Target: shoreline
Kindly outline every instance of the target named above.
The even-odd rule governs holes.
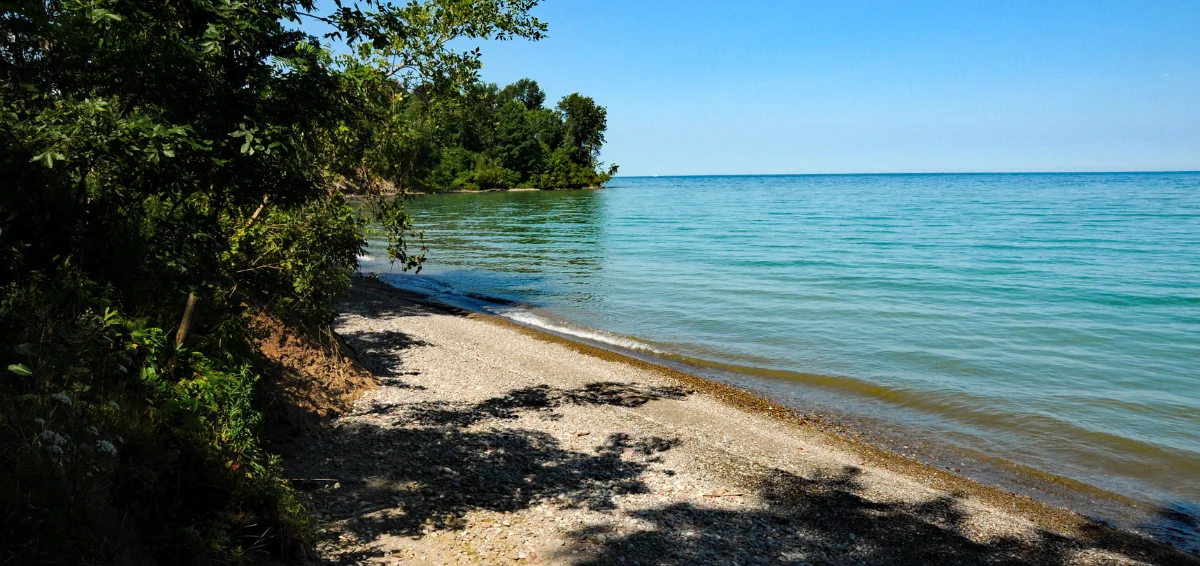
[[[589,336],[587,331],[605,334],[605,330],[584,328],[582,333],[558,327],[569,322],[555,322],[548,326],[496,314],[476,301],[502,301],[493,297],[474,297],[464,302],[417,287],[396,286],[381,278],[378,283],[411,299],[458,310],[502,324],[517,327],[536,338],[558,342],[583,352],[651,367],[755,399],[743,408],[751,409],[758,401],[774,406],[773,413],[786,414],[791,421],[818,428],[847,442],[866,446],[912,464],[923,466],[965,481],[972,482],[1004,494],[1032,500],[1044,506],[1094,518],[1128,531],[1144,531],[1182,547],[1192,547],[1200,554],[1200,541],[1178,536],[1175,525],[1161,521],[1162,505],[1152,498],[1141,498],[973,448],[941,440],[926,428],[886,415],[862,413],[844,407],[830,408],[855,397],[854,391],[843,387],[829,387],[815,382],[854,379],[797,372],[770,371],[811,378],[801,386],[810,393],[819,393],[818,398],[795,403],[774,398],[763,372],[750,367],[737,367],[686,357],[640,344],[634,345]],[[1187,524],[1194,512],[1186,511],[1174,521]]]
[[[734,385],[695,375],[659,362],[644,359],[618,350],[618,346],[590,344],[576,337],[560,334],[493,314],[466,309],[417,292],[400,289],[379,281],[382,291],[398,293],[409,300],[425,302],[439,307],[458,311],[493,324],[514,328],[536,339],[563,345],[588,356],[609,360],[660,373],[739,409],[763,415],[796,426],[812,427],[827,435],[842,447],[857,452],[870,463],[883,466],[892,471],[909,475],[920,475],[940,489],[967,492],[998,505],[1041,512],[1045,516],[1055,518],[1045,526],[1071,524],[1089,521],[1087,517],[1076,511],[1041,501],[1029,495],[1014,493],[900,454],[878,445],[883,439],[875,441],[859,439],[863,433],[843,423],[837,415],[820,411],[806,411],[779,403],[760,393]],[[1150,504],[1076,480],[1018,464],[997,456],[972,452],[968,459],[983,459],[1038,484],[1057,485],[1081,496],[1097,496],[1124,506],[1146,510]]]
[[[548,192],[559,191],[582,190],[599,190],[604,188],[603,184],[598,186],[592,186],[572,188],[551,188],[547,189],[527,187],[518,187],[503,189],[485,189],[475,190],[459,189],[442,191],[412,192],[406,194],[413,196],[424,196],[444,194],[468,194],[491,193],[518,192]]]
[[[726,482],[747,475],[746,468],[760,468],[766,461],[778,474],[794,468],[833,466],[835,460],[862,477],[863,488],[856,488],[854,497],[874,501],[873,505],[893,505],[877,501],[941,494],[934,499],[952,501],[958,513],[972,517],[969,537],[975,546],[998,533],[1028,543],[1031,537],[1039,541],[1030,547],[1029,563],[1043,563],[1039,556],[1065,552],[1065,548],[1089,548],[1110,558],[1120,556],[1148,558],[1154,563],[1200,563],[1200,559],[1134,533],[1117,530],[1073,512],[1003,491],[839,434],[838,425],[776,403],[754,393],[598,347],[568,339],[495,316],[471,312],[377,282],[358,281],[354,303],[362,304],[364,295],[372,301],[393,304],[384,312],[396,312],[405,308],[423,311],[421,324],[433,324],[426,319],[443,317],[446,324],[462,325],[471,321],[470,332],[501,333],[503,340],[520,348],[543,349],[576,354],[578,368],[604,365],[604,371],[618,375],[633,386],[657,387],[654,382],[674,384],[690,392],[685,399],[653,402],[691,406],[681,414],[653,418],[686,421],[685,429],[721,431],[731,424],[770,431],[757,434],[763,437],[714,449],[701,443],[689,446],[700,460],[729,456],[734,463],[714,466]],[[756,455],[756,443],[792,444],[801,436],[805,445],[798,454],[768,451]],[[357,326],[391,323],[386,317],[375,316],[358,319]],[[515,371],[496,359],[493,371],[508,373]],[[1094,563],[1085,553],[1066,563]],[[929,528],[925,522],[919,521],[907,526],[919,530]],[[407,333],[409,320],[392,319]],[[524,358],[508,358],[513,366],[528,363]],[[692,415],[697,411],[721,412],[728,421],[715,414]],[[957,538],[941,546],[967,545]],[[532,339],[529,344],[517,341],[514,334]],[[394,390],[391,397],[401,399],[408,395]],[[915,543],[921,552],[934,551]],[[755,495],[769,505],[768,498],[761,494]],[[545,387],[559,387],[559,383],[549,382]],[[434,391],[437,384],[421,385]],[[963,546],[977,552],[983,547]],[[431,339],[427,347],[439,348]],[[454,351],[441,351],[439,355],[450,355]],[[899,563],[919,563],[902,559]],[[353,343],[352,331],[346,338]]]
[[[518,187],[503,189],[481,189],[477,190],[459,189],[440,191],[411,191],[389,195],[390,197],[401,196],[425,196],[449,194],[471,194],[494,193],[519,192],[548,192],[582,190],[600,190],[606,187],[603,185],[572,188],[547,188],[549,189],[526,187]],[[346,198],[350,200],[360,200],[364,197],[358,194],[346,194]]]

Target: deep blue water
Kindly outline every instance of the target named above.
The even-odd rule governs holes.
[[[622,346],[652,351],[733,377],[786,402],[837,405],[832,409],[896,420],[946,442],[1143,500],[1189,504],[1200,501],[1200,298],[1200,173],[1161,174],[1030,174],[770,176],[617,178],[605,190],[436,195],[414,198],[409,204],[431,250],[422,274],[393,277],[394,283],[468,301],[518,320]],[[387,264],[364,259],[364,269],[388,272]]]

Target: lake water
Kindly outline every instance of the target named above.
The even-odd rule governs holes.
[[[389,281],[538,326],[684,364],[698,372],[763,391],[777,400],[922,432],[907,448],[940,466],[957,457],[917,445],[954,446],[1150,502],[1188,511],[1200,500],[1200,174],[1040,174],[747,176],[614,179],[606,190],[433,195],[412,199],[410,207],[431,251],[422,274],[389,276]],[[388,273],[387,264],[364,259],[363,269]]]

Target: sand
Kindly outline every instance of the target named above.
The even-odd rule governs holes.
[[[1070,513],[996,490],[829,432],[753,394],[540,333],[494,318],[429,303],[377,284],[360,282],[342,309],[335,329],[383,382],[358,400],[353,411],[301,437],[286,464],[289,474],[310,493],[321,523],[319,562],[382,564],[643,564],[1199,564],[1197,557]]]

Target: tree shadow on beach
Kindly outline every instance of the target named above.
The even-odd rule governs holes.
[[[399,420],[427,426],[454,426],[467,427],[488,419],[516,419],[523,412],[537,412],[547,419],[559,419],[556,409],[566,405],[606,405],[626,407],[638,407],[650,402],[665,399],[683,399],[692,392],[685,388],[676,386],[644,386],[615,382],[596,382],[577,389],[565,389],[541,385],[514,390],[505,395],[488,399],[478,403],[454,403],[438,402],[414,403],[407,406]]]
[[[414,338],[402,332],[391,330],[373,330],[368,331],[343,332],[341,335],[346,344],[358,357],[361,362],[372,370],[383,383],[390,385],[401,384],[403,376],[416,376],[417,372],[404,369],[404,352],[412,348],[432,346],[429,342]]]
[[[583,508],[636,521],[642,526],[631,532],[612,532],[600,527],[582,527],[568,534],[571,543],[560,550],[559,561],[587,565],[785,564],[896,565],[936,564],[1059,565],[1078,563],[1119,563],[1117,555],[1155,564],[1200,565],[1195,557],[1099,523],[1087,523],[1074,538],[1039,529],[1030,535],[979,540],[962,501],[948,495],[914,503],[877,502],[865,497],[858,466],[806,476],[742,462],[731,478],[744,492],[712,495],[716,497],[761,497],[767,507],[745,510],[687,502],[622,511],[613,504],[613,497],[647,492],[646,474],[671,472],[650,467],[655,455],[677,447],[679,440],[614,433],[585,452],[565,448],[553,436],[533,430],[479,429],[487,421],[512,419],[527,411],[540,414],[571,403],[637,406],[659,399],[681,398],[687,391],[602,382],[572,390],[541,386],[521,389],[475,404],[425,403],[384,408],[394,426],[357,423],[329,428],[310,438],[310,449],[288,464],[292,472],[321,481],[308,482],[318,507],[358,541],[373,541],[384,535],[421,536],[431,530],[464,528],[463,516],[472,511],[514,512],[547,502],[558,508]],[[344,564],[381,557],[384,550],[369,548],[340,555]]]
[[[580,529],[570,534],[580,545],[593,545],[587,559],[571,562],[586,565],[619,564],[626,565],[751,564],[917,565],[942,564],[1041,565],[1143,563],[1170,565],[1200,564],[1199,558],[1095,522],[1084,525],[1079,536],[1067,537],[1039,528],[1030,536],[1001,536],[982,542],[967,535],[974,529],[962,502],[957,497],[943,496],[913,504],[875,502],[862,497],[861,469],[849,465],[838,474],[804,477],[777,469],[767,471],[746,491],[763,497],[769,509],[744,511],[707,508],[689,502],[633,511],[630,515],[652,526],[633,533],[597,538],[594,529]],[[1116,561],[1118,555],[1138,562]]]
[[[613,502],[613,497],[648,492],[648,474],[673,474],[653,465],[659,455],[678,447],[679,439],[616,433],[600,439],[586,451],[569,449],[548,433],[525,429],[487,428],[490,421],[511,421],[527,414],[554,421],[563,408],[574,406],[639,407],[655,401],[686,398],[691,392],[683,387],[654,387],[599,381],[575,389],[543,385],[521,388],[476,403],[420,402],[373,406],[367,410],[384,416],[383,421],[344,423],[309,433],[304,450],[291,457],[286,466],[329,521],[339,522],[339,533],[368,544],[337,556],[341,563],[361,563],[383,558],[384,550],[369,544],[387,535],[419,537],[432,530],[465,528],[464,515],[474,511],[511,512],[547,503],[559,508],[593,510],[637,526],[616,531],[594,526],[578,528],[568,534],[570,542],[547,559],[582,565],[800,564],[847,565],[988,564],[1002,565],[1131,564],[1123,558],[1151,564],[1200,566],[1200,558],[1097,522],[1086,523],[1070,538],[1039,528],[1028,535],[980,538],[966,505],[956,496],[942,496],[915,503],[880,502],[867,498],[860,468],[851,466],[803,475],[742,461],[729,472],[742,493],[705,494],[695,499],[622,511]],[[415,372],[404,370],[402,353],[425,343],[398,332],[368,331],[344,336],[382,376],[398,385]],[[767,505],[748,509],[705,502],[710,494],[714,500],[761,498]],[[380,305],[363,307],[364,316],[396,316],[395,300],[380,300]],[[418,304],[407,317],[430,312]]]
[[[645,457],[674,448],[678,440],[655,437],[636,438],[620,433],[610,435],[593,448],[592,453],[566,449],[551,435],[531,430],[465,430],[487,419],[511,419],[520,411],[539,411],[559,403],[585,403],[636,406],[656,399],[687,394],[670,388],[640,388],[611,383],[590,385],[576,390],[530,388],[538,392],[518,391],[479,404],[478,416],[467,419],[460,417],[473,409],[465,407],[441,408],[425,403],[415,413],[407,406],[384,407],[380,410],[414,426],[390,427],[359,423],[337,426],[315,433],[309,439],[309,449],[289,461],[289,472],[299,477],[301,487],[312,488],[314,501],[330,520],[345,521],[344,527],[356,540],[373,540],[384,535],[419,536],[430,529],[453,529],[462,527],[462,516],[471,511],[515,511],[548,501],[561,508],[584,508],[604,512],[614,510],[613,497],[646,491],[641,475],[655,459]],[[342,555],[343,563],[381,556],[381,551],[368,550]],[[636,462],[625,454],[639,455]]]
[[[366,277],[357,277],[347,299],[338,306],[338,311],[344,315],[355,315],[378,320],[397,317],[418,317],[436,315],[468,316],[472,314],[462,309],[438,303],[419,294],[392,287],[385,282],[372,280]]]
[[[316,474],[345,478],[329,512],[336,519],[354,518],[361,535],[385,533],[403,535],[419,534],[425,526],[453,529],[460,515],[471,510],[513,511],[552,499],[560,506],[610,509],[610,495],[640,492],[645,487],[637,478],[645,465],[622,460],[619,447],[591,454],[563,449],[552,436],[532,431],[505,431],[469,432],[432,429],[387,429],[347,426],[327,440],[351,446],[362,455],[339,462],[326,462]],[[398,507],[403,513],[364,519],[365,514]]]
[[[404,368],[404,356],[406,351],[416,347],[426,347],[434,345],[396,330],[384,328],[375,329],[372,322],[366,322],[367,330],[339,331],[344,343],[364,366],[370,368],[383,384],[418,389],[424,388],[406,383],[404,378],[420,374]],[[339,305],[341,317],[356,316],[372,321],[383,321],[398,317],[427,316],[438,314],[465,316],[470,313],[452,307],[441,305],[421,299],[417,295],[389,287],[384,283],[361,278],[356,280],[347,301]]]

